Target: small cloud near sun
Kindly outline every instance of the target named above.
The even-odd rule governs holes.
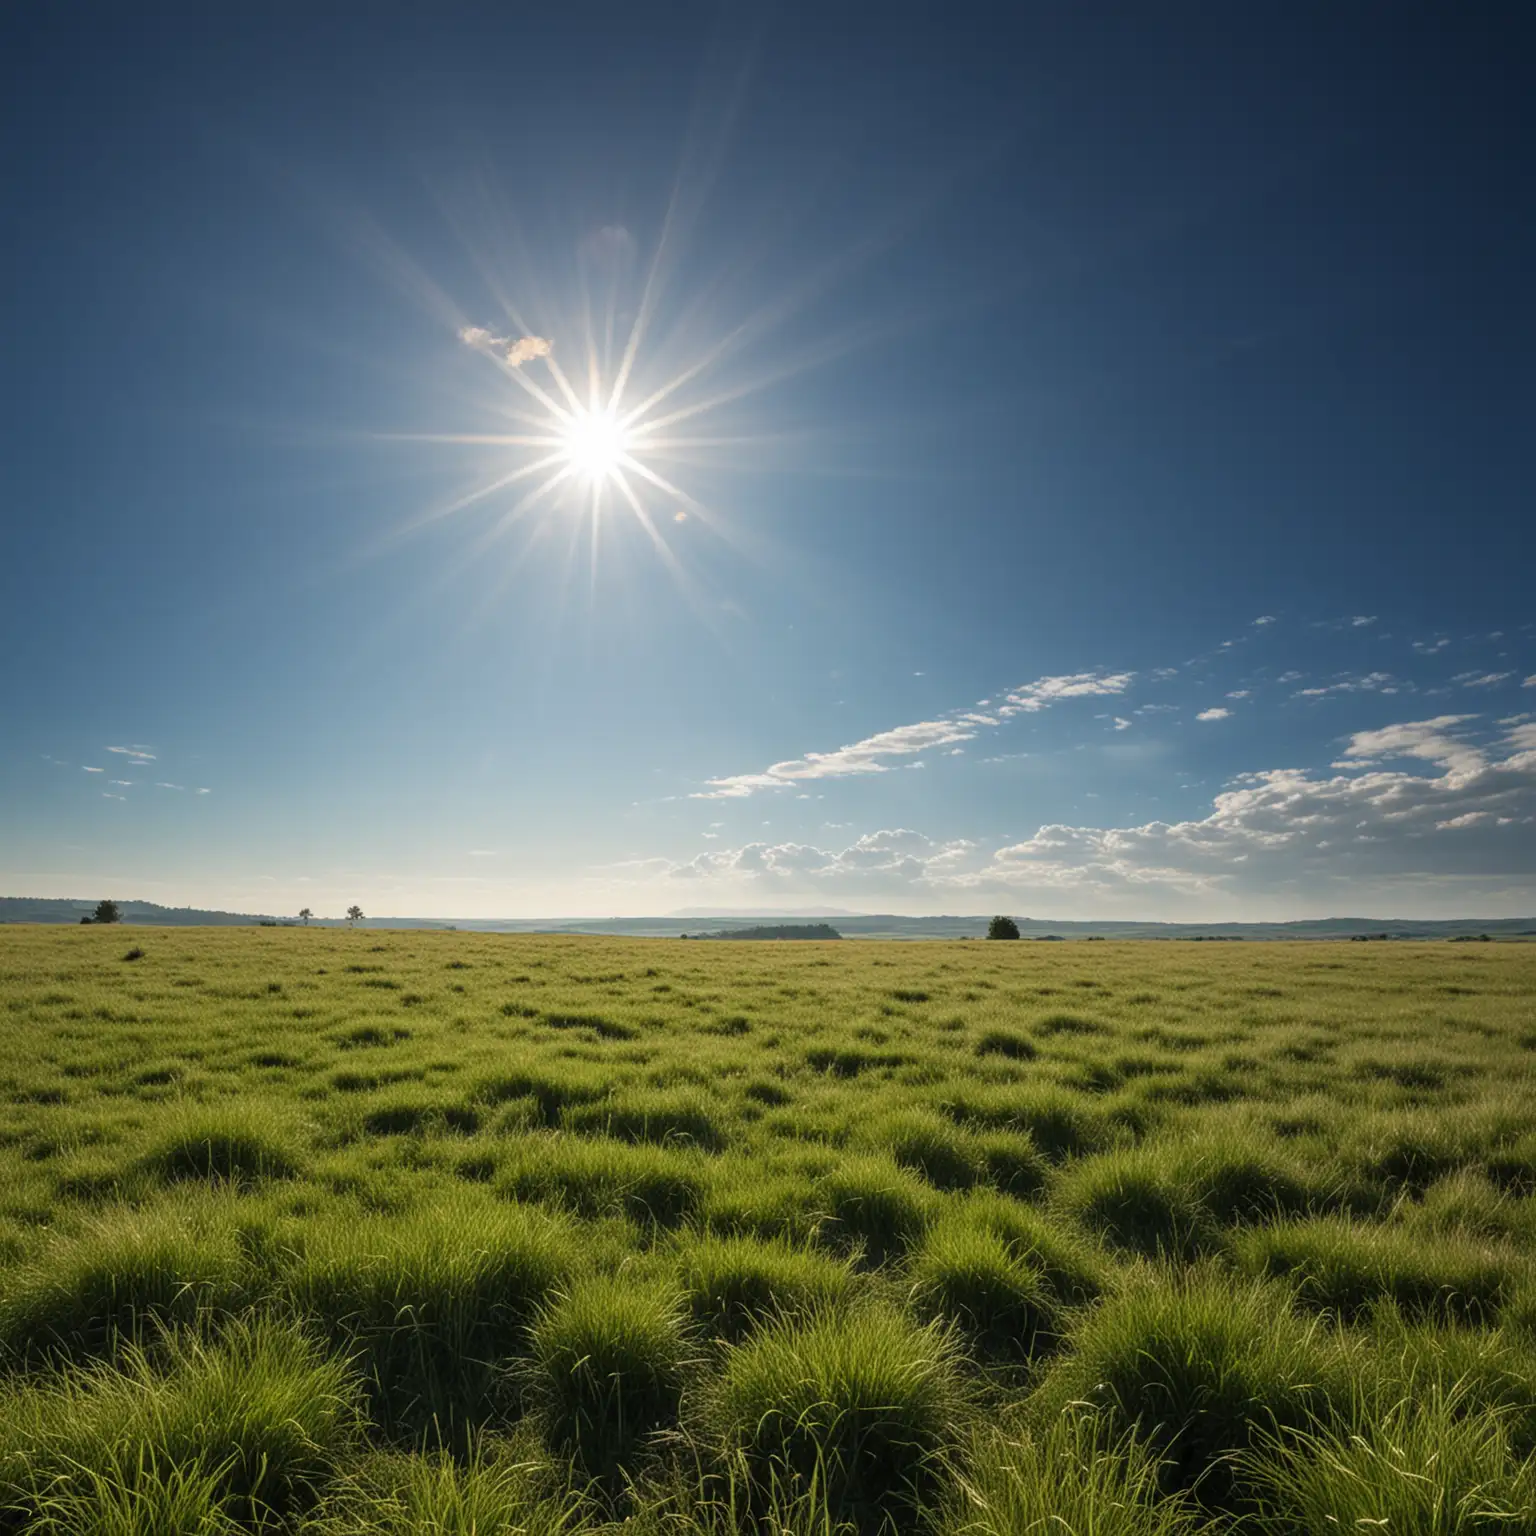
[[[498,337],[482,326],[464,326],[458,334],[464,344],[476,349],[496,353],[510,366],[517,367],[536,359],[550,356],[553,350],[553,342],[540,336]]]

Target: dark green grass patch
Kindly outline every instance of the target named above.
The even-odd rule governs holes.
[[[541,1213],[463,1197],[442,1202],[399,1220],[352,1223],[314,1234],[285,1284],[296,1308],[316,1320],[341,1353],[355,1361],[367,1388],[373,1418],[388,1435],[460,1441],[465,1427],[476,1425],[506,1403],[502,1389],[506,1364],[526,1350],[526,1327],[540,1303],[577,1268],[572,1234]]]
[[[245,1106],[190,1109],[180,1112],[170,1127],[158,1134],[140,1161],[145,1172],[167,1184],[196,1181],[243,1187],[268,1179],[291,1179],[300,1172],[303,1160],[293,1141],[273,1126],[272,1118]]]
[[[706,1333],[723,1338],[739,1338],[767,1319],[807,1313],[842,1302],[852,1294],[856,1279],[845,1264],[817,1250],[746,1237],[704,1237],[684,1242],[679,1265],[682,1288],[694,1320]]]
[[[676,1420],[687,1370],[688,1349],[678,1302],[672,1293],[623,1274],[585,1278],[546,1307],[537,1318],[532,1333],[527,1388],[550,1442],[593,1477],[609,1480],[633,1466],[649,1435]]]
[[[233,1225],[210,1210],[175,1202],[159,1208],[113,1210],[87,1225],[77,1236],[55,1236],[6,1277],[0,1292],[0,1361],[11,1368],[55,1356],[111,1355],[131,1341],[154,1341],[164,1327],[191,1323],[207,1312],[228,1312],[242,1303],[250,1277]]]
[[[704,1406],[701,1429],[727,1463],[739,1462],[759,1500],[776,1491],[794,1493],[819,1485],[832,1521],[871,1531],[891,1520],[909,1521],[933,1501],[944,1483],[946,1460],[957,1447],[967,1421],[967,1405],[961,1381],[942,1331],[916,1325],[897,1312],[872,1307],[819,1315],[805,1322],[787,1322],[759,1333],[732,1351]]]
[[[938,1323],[955,1322],[973,1349],[985,1359],[1018,1363],[1054,1346],[1059,1339],[1060,1307],[1037,1269],[1011,1252],[1003,1239],[979,1225],[947,1221],[929,1233],[911,1261],[910,1276],[912,1301],[922,1315]]]
[[[1166,1490],[1193,1490],[1208,1507],[1227,1510],[1251,1497],[1231,1458],[1277,1432],[1303,1431],[1333,1422],[1350,1395],[1349,1378],[1338,1350],[1318,1325],[1300,1320],[1291,1312],[1287,1293],[1270,1287],[1236,1284],[1225,1274],[1204,1271],[1184,1279],[1146,1276],[1087,1316],[1073,1334],[1071,1354],[1054,1370],[1041,1397],[1041,1408],[1085,1401],[1100,1409],[1111,1432],[1139,1432],[1160,1459],[1160,1478]]]
[[[1348,1320],[1358,1319],[1380,1300],[1390,1299],[1409,1316],[1478,1322],[1494,1322],[1505,1300],[1531,1271],[1515,1254],[1469,1234],[1443,1233],[1430,1243],[1412,1231],[1337,1216],[1307,1221],[1286,1221],[1251,1229],[1237,1237],[1235,1251],[1239,1263],[1252,1273],[1288,1277],[1295,1285],[1303,1306],[1335,1312]]]

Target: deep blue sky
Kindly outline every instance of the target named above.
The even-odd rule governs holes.
[[[0,890],[277,910],[532,916],[750,907],[1214,916],[1536,911],[1536,536],[1531,505],[1536,328],[1530,30],[1518,6],[419,6],[12,6],[0,26]],[[578,474],[508,524],[526,480],[448,510],[548,450],[425,438],[550,432],[507,417],[583,368],[585,326],[613,319],[605,389],[638,315],[646,319],[623,407],[703,363],[652,416],[701,407],[629,451],[691,499],[679,501],[629,470],[655,538],[608,481],[596,524]],[[505,349],[527,335],[553,348],[511,367]]]

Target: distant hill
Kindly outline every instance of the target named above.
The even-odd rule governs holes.
[[[1340,917],[1273,923],[1190,923],[1016,919],[1023,939],[1164,939],[1303,940],[1367,938],[1446,939],[1487,934],[1492,938],[1536,938],[1536,917],[1494,919],[1464,918],[1430,920]],[[795,937],[904,940],[984,938],[988,916],[863,914],[839,916],[836,927],[802,921],[807,916],[829,914],[800,912],[754,912],[750,922],[711,913],[711,937],[774,937],[777,930],[795,928]],[[677,938],[698,928],[698,917],[672,916],[599,919],[433,919],[389,916],[368,919],[358,926],[375,929],[602,935]],[[294,921],[265,914],[245,914],[118,899],[126,923],[140,925],[195,926],[234,926]],[[77,923],[95,907],[98,898],[67,899],[0,897],[0,923]],[[314,918],[313,927],[345,927],[345,918]]]
[[[750,940],[839,940],[843,935],[827,923],[809,924],[794,924],[762,925],[698,934],[692,937],[708,939]]]

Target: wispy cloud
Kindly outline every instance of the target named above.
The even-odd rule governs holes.
[[[1453,683],[1469,688],[1493,687],[1509,679],[1514,674],[1509,671],[1479,673],[1475,671],[1461,673],[1452,679]]]
[[[1199,721],[1210,722],[1224,720],[1230,717],[1232,712],[1224,707],[1212,707],[1198,713],[1195,718]]]
[[[1377,692],[1392,694],[1399,692],[1404,686],[1386,672],[1373,672],[1365,675],[1345,677],[1330,684],[1298,690],[1294,697],[1313,698],[1342,693]]]
[[[1117,731],[1121,731],[1131,728],[1132,722],[1130,719],[1123,717],[1115,716],[1113,719],[1113,728]]]
[[[156,755],[143,746],[109,746],[105,750],[110,753],[126,756],[138,762],[147,762],[156,760]]]
[[[1277,621],[1274,615],[1263,615],[1252,621],[1254,627],[1259,627],[1271,625]]]
[[[1355,615],[1350,620],[1351,626],[1357,628],[1366,627],[1377,623],[1377,616],[1373,615]]]
[[[162,781],[156,781],[155,787],[176,791],[182,791],[185,787],[178,784]]]
[[[1412,646],[1413,650],[1422,655],[1435,655],[1450,645],[1449,637],[1440,637],[1433,641],[1413,641]]]
[[[1524,679],[1521,686],[1524,688],[1536,688],[1536,674],[1532,674]]]
[[[100,767],[82,765],[82,771],[89,773],[102,773],[106,770]]]
[[[1461,774],[1474,773],[1485,765],[1486,759],[1481,751],[1451,734],[1456,728],[1479,718],[1474,715],[1445,715],[1418,722],[1409,722],[1354,734],[1336,766],[1342,768],[1374,766],[1394,759],[1409,758],[1431,762]]]
[[[464,326],[459,332],[459,340],[473,349],[494,354],[511,366],[520,366],[535,359],[549,356],[554,348],[550,339],[536,336],[508,337],[497,336],[485,328],[476,326]]]
[[[1004,718],[1039,712],[1065,699],[1122,694],[1135,677],[1131,672],[1112,674],[1093,672],[1042,678],[1009,691],[985,713],[978,709],[958,710],[939,718],[896,727],[826,753],[813,752],[771,765],[759,772],[708,779],[706,788],[692,795],[693,799],[742,799],[764,790],[780,789],[807,781],[883,773],[896,766],[918,766],[888,761],[971,741],[984,729],[996,727]]]

